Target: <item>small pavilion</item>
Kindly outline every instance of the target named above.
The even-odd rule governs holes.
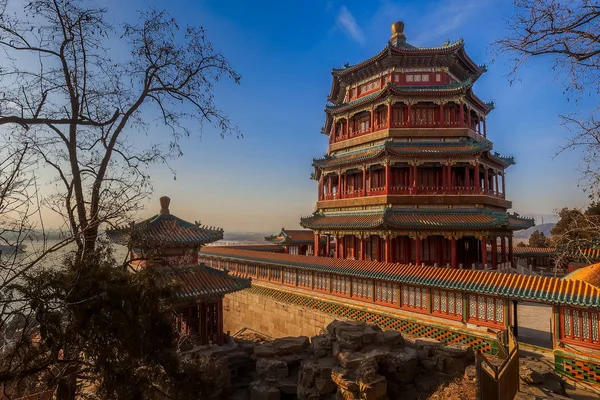
[[[314,254],[314,233],[310,230],[287,230],[283,227],[279,234],[264,237],[266,241],[283,247],[285,254],[305,255]],[[320,240],[322,245],[326,244],[326,240],[324,236]],[[325,248],[320,245],[321,252],[325,253]],[[319,254],[322,256],[328,256],[328,254]]]
[[[164,282],[176,285],[176,308],[175,323],[180,333],[188,337],[195,345],[223,344],[223,318],[222,303],[224,295],[250,287],[250,280],[230,275],[227,271],[222,271],[198,263],[198,252],[201,246],[223,239],[223,229],[203,226],[197,222],[189,223],[169,213],[170,198],[163,195],[160,199],[161,208],[159,214],[138,223],[107,231],[108,238],[117,243],[128,246],[130,254],[130,265],[135,270],[152,268],[159,272]]]

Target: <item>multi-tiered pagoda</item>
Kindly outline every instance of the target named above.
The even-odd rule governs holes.
[[[392,36],[387,46],[377,55],[361,63],[332,71],[333,80],[326,110],[326,122],[323,132],[330,138],[326,156],[314,160],[314,179],[318,181],[318,200],[314,214],[301,219],[301,225],[314,231],[314,254],[330,254],[331,248],[321,252],[319,236],[332,235],[336,238],[335,256],[340,258],[459,267],[496,265],[512,260],[512,232],[534,225],[533,221],[506,213],[511,206],[505,195],[505,171],[515,160],[491,151],[493,146],[487,135],[486,117],[494,106],[479,99],[472,90],[473,84],[486,70],[485,66],[477,66],[466,53],[463,41],[427,48],[413,46],[406,41],[403,22],[395,22],[392,27]],[[492,242],[500,246],[492,246],[491,261],[487,256],[486,246]]]
[[[136,270],[150,268],[154,269],[164,281],[176,285],[175,321],[178,331],[193,344],[203,345],[212,344],[224,344],[222,303],[224,295],[250,287],[250,280],[230,275],[225,271],[218,270],[198,263],[198,253],[201,246],[223,239],[223,229],[203,226],[196,222],[187,222],[171,214],[169,210],[170,198],[164,195],[160,200],[161,208],[158,214],[150,218],[130,226],[107,230],[108,237],[115,242],[127,246],[130,250],[130,266]]]

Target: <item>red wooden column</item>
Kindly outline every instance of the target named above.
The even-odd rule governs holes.
[[[489,189],[489,174],[488,169],[489,168],[485,167],[484,174],[484,188],[486,195]]]
[[[374,114],[374,110],[372,107],[370,114],[370,132],[374,132],[375,128]]]
[[[359,259],[363,261],[366,260],[366,251],[365,240],[364,235],[361,235],[360,238],[359,242],[360,248],[360,257]]]
[[[482,237],[480,241],[481,247],[481,252],[482,266],[485,266],[487,263],[487,242],[486,237]]]
[[[386,195],[389,194],[390,182],[391,169],[389,161],[385,163],[385,193]]]
[[[492,269],[497,269],[498,262],[497,245],[497,239],[495,236],[491,236],[491,240],[492,260]]]
[[[477,161],[475,165],[474,176],[474,180],[476,193],[480,191],[480,177],[479,162]]]
[[[459,104],[459,126],[464,126],[464,105],[462,101]]]
[[[411,240],[409,236],[403,236],[404,255],[403,253],[403,255],[405,264],[409,264],[411,261]]]
[[[388,103],[387,116],[387,125],[388,129],[392,127],[392,102]]]
[[[470,182],[470,168],[468,164],[465,167],[465,187],[471,187]]]
[[[384,262],[389,263],[391,262],[391,236],[387,234],[384,238]]]
[[[506,194],[505,185],[505,173],[503,170],[502,177],[502,198],[505,198]]]
[[[320,235],[317,233],[314,234],[313,252],[315,257],[318,257],[320,252]]]
[[[365,197],[366,197],[367,194],[366,189],[366,167],[364,167],[362,171],[362,196]]]
[[[340,236],[336,234],[335,237],[336,249],[335,254],[335,258],[341,258],[341,246],[340,241],[341,243]]]
[[[336,199],[341,199],[342,197],[341,198],[342,186],[341,188],[342,180],[341,176],[341,171],[342,170],[338,171],[338,177],[337,192]]]
[[[504,263],[506,262],[506,246],[505,235],[502,235],[501,238],[501,262]]]
[[[319,200],[323,200],[324,198],[324,177],[322,174],[319,181]]]
[[[456,237],[452,235],[451,242],[451,267],[455,269],[458,267],[457,260],[457,244]]]
[[[513,244],[512,231],[511,233],[508,237],[508,260],[511,264],[511,267],[515,268],[514,264],[513,251]]]
[[[441,267],[443,262],[442,251],[442,246],[443,236],[437,236],[435,237],[436,241],[436,264],[440,267]]]
[[[467,123],[469,128],[473,127],[472,126],[472,121],[471,114],[470,110],[471,111],[469,107],[467,107]]]
[[[330,257],[331,251],[331,235],[325,235],[326,239],[325,252],[326,252],[325,257]]]
[[[407,122],[407,126],[409,126],[409,128],[412,124],[411,105],[411,103],[408,103],[408,111]]]
[[[332,199],[333,199],[331,195],[332,195],[332,177],[330,174],[328,177],[328,193],[331,198]]]
[[[444,106],[443,104],[444,103],[440,103],[439,110],[440,115],[439,120],[439,125],[441,126],[445,126]]]
[[[419,266],[421,263],[421,238],[418,236],[416,236],[415,241],[415,265]]]
[[[413,193],[415,193],[417,192],[418,182],[418,174],[417,165],[415,164],[412,166],[411,167],[413,171],[412,176],[412,180],[411,185],[413,189]]]
[[[448,164],[447,169],[447,186],[449,190],[452,190],[453,186],[452,177],[452,165],[450,164]]]

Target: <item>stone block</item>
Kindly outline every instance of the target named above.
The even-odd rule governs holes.
[[[288,376],[288,367],[287,363],[281,360],[276,359],[272,358],[258,358],[256,364],[256,372],[259,377],[264,380],[269,381],[275,381],[280,380]]]
[[[253,382],[250,386],[250,400],[280,400],[281,394],[278,389],[263,382]]]
[[[365,381],[361,380],[359,384],[360,396],[360,400],[382,400],[387,398],[387,383],[386,379],[382,376],[377,376],[374,380]]]
[[[376,332],[376,338],[378,343],[393,346],[403,346],[405,342],[403,336],[399,331],[393,330],[385,330],[387,331]]]

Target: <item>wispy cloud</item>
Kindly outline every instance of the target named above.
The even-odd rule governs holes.
[[[365,38],[364,34],[358,25],[353,15],[345,6],[341,6],[337,18],[337,24],[354,40],[360,44],[365,44]]]

